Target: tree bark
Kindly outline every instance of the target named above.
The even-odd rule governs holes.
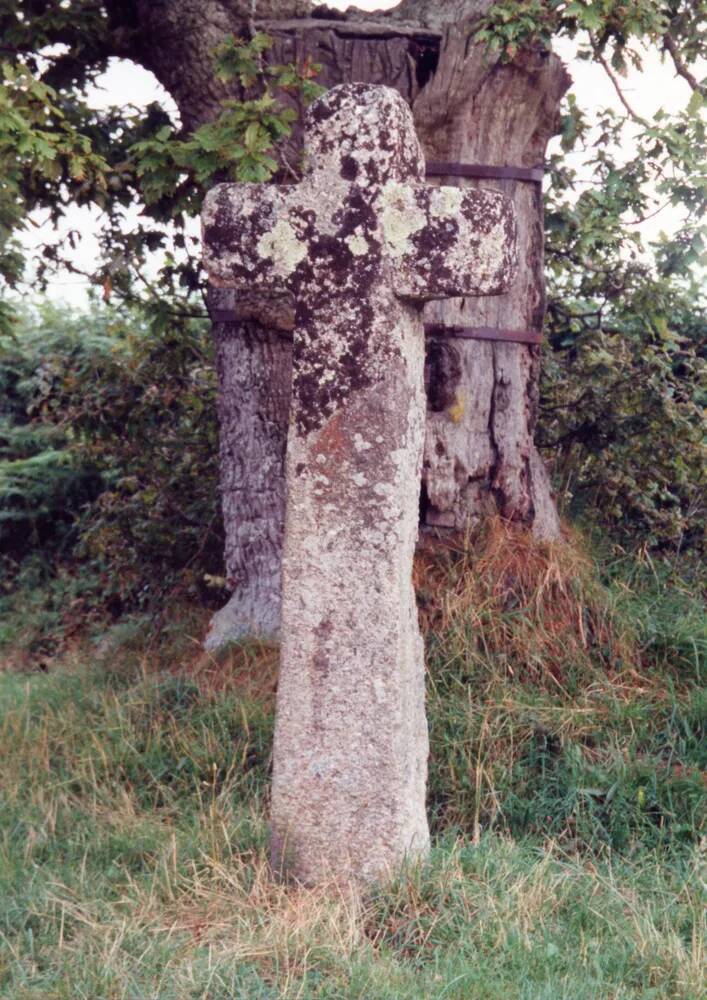
[[[220,433],[220,483],[224,521],[227,526],[225,553],[227,580],[233,592],[228,604],[213,617],[205,643],[206,649],[218,649],[228,641],[242,635],[276,636],[280,625],[282,551],[284,535],[285,489],[284,464],[289,417],[292,375],[292,346],[289,333],[291,322],[287,312],[272,316],[267,327],[248,318],[244,308],[242,323],[213,322],[217,374],[220,388],[218,406]],[[214,289],[210,296],[211,313],[233,308],[233,293]]]
[[[345,15],[314,8],[304,0],[258,0],[255,23],[251,20],[251,0],[135,0],[134,4],[110,3],[124,51],[152,71],[177,102],[185,129],[214,117],[228,91],[212,77],[212,51],[228,32],[244,36],[255,26],[268,32],[275,42],[269,58],[281,64],[309,59],[322,66],[321,81],[325,86],[354,81],[392,85],[411,104],[427,159],[533,167],[543,162],[547,142],[557,127],[559,102],[570,81],[559,59],[546,51],[522,52],[512,62],[488,61],[482,47],[471,42],[470,24],[493,0],[405,0],[393,11],[372,15],[349,9]],[[423,523],[432,533],[459,530],[490,511],[531,527],[538,538],[556,537],[559,523],[546,471],[534,445],[540,349],[517,344],[447,340],[428,344],[429,399],[423,487]],[[275,568],[284,518],[285,401],[289,399],[289,348],[277,328],[253,325],[246,307],[243,323],[215,326],[220,385],[221,468],[228,573],[237,588],[221,623],[231,639],[250,631],[271,635],[279,619],[279,590]],[[509,294],[482,300],[460,300],[428,306],[426,318],[443,324],[541,330],[544,310],[542,195],[538,185],[509,181],[470,181],[442,177],[441,182],[488,187],[512,195],[518,213],[521,268]],[[286,151],[289,163],[297,163],[301,137],[295,133]]]
[[[559,522],[548,475],[534,443],[540,357],[540,348],[516,343],[446,340],[429,346],[428,357],[429,402],[423,479],[424,489],[423,518],[425,525],[463,530],[469,520],[491,512],[532,527],[537,538],[557,538]],[[557,126],[559,103],[570,81],[559,59],[547,51],[524,51],[510,63],[489,64],[481,45],[469,45],[467,28],[450,27],[445,33],[438,69],[414,102],[415,122],[429,161],[534,167],[543,163],[546,147]],[[512,180],[483,181],[446,177],[439,182],[498,189],[512,198],[517,212],[520,268],[509,292],[501,296],[438,302],[427,307],[427,320],[445,326],[491,327],[541,332],[545,310],[543,248],[544,241],[542,191],[539,184]]]

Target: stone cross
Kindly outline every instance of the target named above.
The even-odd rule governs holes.
[[[300,185],[221,185],[210,191],[203,210],[204,258],[212,284],[275,297],[291,296],[295,312],[293,390],[287,457],[287,505],[283,562],[281,671],[277,699],[271,826],[273,865],[303,882],[376,878],[427,849],[429,838],[425,807],[428,742],[424,703],[424,661],[411,576],[418,524],[425,413],[422,303],[433,298],[500,293],[507,286],[514,266],[515,226],[511,203],[495,192],[425,186],[423,157],[409,108],[395,90],[356,84],[334,87],[309,108],[305,125],[305,175]]]

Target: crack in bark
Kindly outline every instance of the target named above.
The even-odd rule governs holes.
[[[494,457],[488,473],[488,488],[495,501],[496,506],[499,511],[503,512],[503,496],[496,484],[497,471],[500,466],[500,449],[496,437],[496,428],[495,424],[496,412],[497,370],[496,353],[494,345],[491,345],[491,365],[493,376],[493,389],[491,394],[488,426],[490,442]]]

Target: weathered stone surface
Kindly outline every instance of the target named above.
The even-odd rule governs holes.
[[[424,665],[411,574],[416,537],[425,416],[424,340],[419,303],[436,297],[499,292],[510,280],[516,243],[510,203],[496,193],[434,189],[424,186],[424,162],[407,104],[393,91],[382,87],[347,85],[332,89],[309,109],[306,127],[307,172],[298,187],[223,185],[210,192],[204,207],[204,258],[212,281],[221,286],[294,296],[295,318],[292,405],[287,457],[287,505],[283,567],[282,654],[274,753],[272,840],[274,866],[304,881],[378,877],[408,856],[426,851],[428,840],[425,804],[427,733],[424,709]]]

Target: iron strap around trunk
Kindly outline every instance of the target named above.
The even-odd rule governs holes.
[[[507,329],[491,327],[469,327],[453,326],[449,327],[434,323],[425,323],[425,336],[449,339],[456,339],[497,341],[533,345],[542,343],[542,334],[534,331]],[[253,317],[244,317],[236,308],[220,308],[210,307],[209,312],[209,317],[212,323],[237,323]]]
[[[425,323],[425,332],[427,336],[451,339],[459,339],[497,341],[534,345],[542,343],[542,333],[529,330],[520,330],[491,327],[476,327],[444,326],[440,324]]]
[[[208,308],[208,317],[212,323],[229,323],[238,322],[243,319],[236,309],[232,308],[213,308]]]
[[[507,179],[541,184],[544,176],[544,171],[542,167],[497,166],[481,164],[454,163],[439,161],[428,161],[426,165],[426,173],[428,177],[443,177],[448,176],[465,177],[477,179]]]

